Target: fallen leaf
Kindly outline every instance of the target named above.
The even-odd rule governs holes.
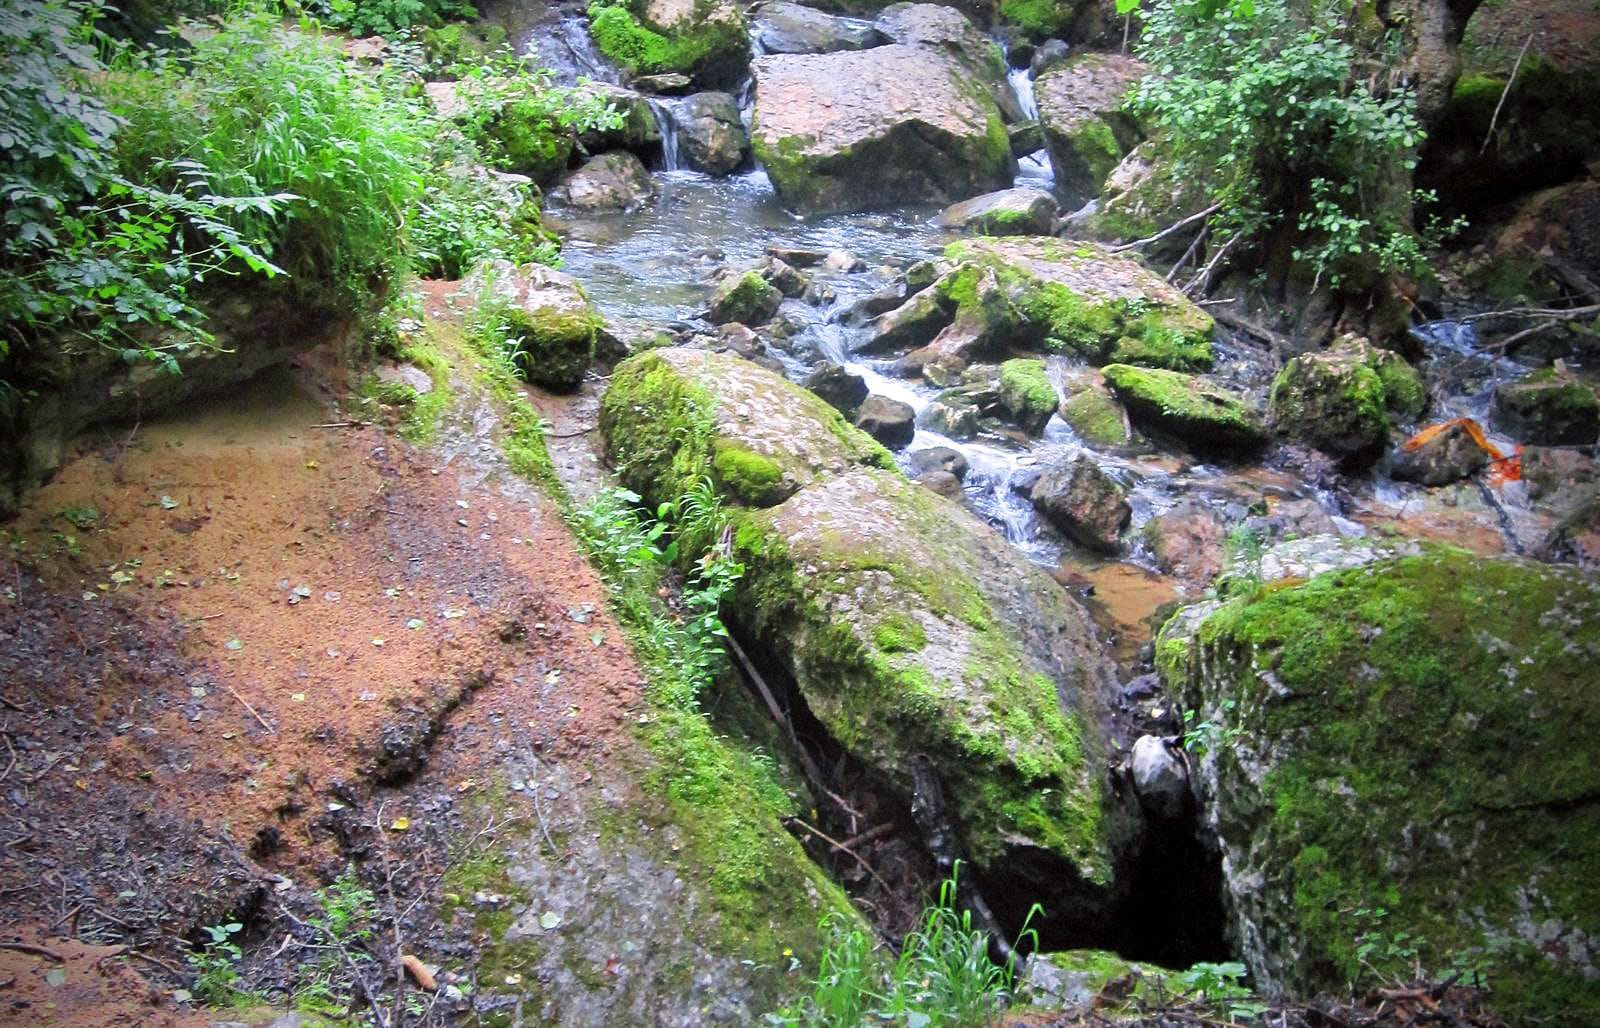
[[[167,495],[162,495],[159,500],[159,505],[164,509],[169,510],[176,509],[180,504]]]
[[[46,983],[53,987],[59,987],[65,984],[67,976],[65,969],[57,967],[53,968],[46,972],[45,979]]]
[[[562,922],[561,915],[553,911],[546,911],[540,917],[539,922],[542,928],[547,931],[554,930],[560,926]]]
[[[229,650],[236,651],[241,650],[243,646],[242,642],[238,639],[234,638],[225,643],[225,647]]]
[[[395,818],[391,825],[392,830],[397,831],[406,831],[409,827],[409,819],[406,817]]]
[[[506,985],[511,986],[521,985],[522,977],[520,974],[507,974],[504,979]]]
[[[301,703],[306,701],[306,694],[297,692],[292,694],[291,697],[292,701],[296,703]]]
[[[305,463],[305,468],[314,470],[319,467],[319,463],[314,460],[307,460]]]

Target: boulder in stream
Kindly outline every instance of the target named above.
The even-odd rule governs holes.
[[[942,781],[962,845],[980,877],[999,874],[1010,885],[996,901],[1024,902],[1046,887],[1057,897],[1049,915],[1070,924],[1095,915],[1110,883],[1113,839],[1121,822],[1106,804],[1102,718],[1116,687],[1086,615],[1069,594],[959,504],[882,470],[861,469],[808,486],[780,506],[746,515],[735,534],[735,550],[745,567],[735,605],[741,625],[786,671],[814,714],[844,750],[906,806],[914,800],[913,755],[926,758]]]
[[[1493,426],[1519,442],[1541,445],[1591,445],[1600,437],[1600,403],[1594,388],[1572,375],[1559,373],[1553,368],[1544,368],[1516,382],[1496,386],[1490,414]]]
[[[1092,457],[1081,456],[1070,460],[1054,462],[1044,467],[1029,491],[1029,498],[1035,508],[1053,525],[1078,544],[1099,553],[1116,553],[1121,547],[1120,536],[1131,521],[1131,508],[1127,500],[1127,490],[1115,479],[1102,470]]]
[[[1051,235],[1059,209],[1054,197],[1046,191],[1031,187],[1017,187],[986,194],[957,203],[945,209],[936,219],[940,227],[969,231],[983,235],[1004,236]]]
[[[1391,409],[1416,414],[1424,393],[1415,372],[1398,354],[1376,348],[1362,340],[1345,337],[1328,350],[1306,354],[1290,359],[1274,380],[1269,397],[1269,416],[1276,430],[1291,439],[1311,445],[1353,469],[1366,466],[1382,454],[1388,439]]]
[[[1059,397],[1047,374],[1043,360],[1024,358],[1015,358],[1001,363],[999,371],[999,406],[1004,415],[1030,435],[1039,435],[1058,407]]]
[[[749,157],[750,145],[735,98],[725,92],[700,92],[685,98],[675,104],[674,115],[679,133],[679,150],[684,160],[691,168],[714,175],[730,174],[745,164]]]
[[[882,45],[889,40],[870,23],[860,19],[842,17],[808,6],[783,0],[774,0],[754,8],[751,25],[753,38],[763,52],[769,54],[812,54],[848,50],[863,50]]]
[[[1447,485],[1469,477],[1486,466],[1489,456],[1460,421],[1446,425],[1414,447],[1409,441],[1393,453],[1390,472],[1393,478],[1432,487]]]
[[[776,503],[822,476],[833,475],[863,463],[892,469],[893,459],[880,445],[852,426],[820,397],[768,370],[735,356],[681,348],[663,348],[636,355],[618,365],[600,405],[599,427],[607,453],[624,484],[654,503],[677,499],[707,476],[734,502],[755,505]]]
[[[1011,343],[1039,350],[1074,354],[1096,364],[1110,361],[1176,370],[1205,370],[1212,366],[1213,319],[1176,289],[1136,261],[1087,242],[1027,237],[979,237],[951,243],[944,256],[957,268],[940,286],[942,294],[967,307],[982,297],[977,285],[986,273],[993,273],[1020,317]]]
[[[513,265],[510,261],[498,260],[481,263],[463,284],[460,294],[472,298],[482,315],[491,318],[514,348],[513,362],[519,374],[536,385],[558,391],[575,390],[594,358],[596,339],[603,321],[574,277],[541,264]]]
[[[591,35],[602,53],[634,76],[658,76],[669,72],[686,75],[701,88],[731,88],[742,79],[750,56],[750,41],[744,16],[739,6],[726,0],[599,0],[588,7]]]
[[[1431,970],[1471,961],[1493,982],[1495,1010],[1511,1023],[1600,1023],[1600,876],[1595,870],[1600,824],[1600,717],[1591,670],[1600,659],[1600,582],[1580,571],[1431,546],[1362,564],[1180,611],[1159,636],[1156,660],[1169,689],[1214,729],[1195,768],[1208,829],[1223,851],[1224,884],[1233,938],[1256,981],[1270,995],[1344,991],[1352,980],[1412,977],[1415,961]],[[1416,954],[1365,942],[1403,937]]]
[[[709,300],[708,317],[715,324],[739,323],[746,325],[758,325],[770,320],[777,311],[783,299],[782,291],[772,284],[757,270],[729,273],[718,282]]]
[[[1195,376],[1177,372],[1110,364],[1102,370],[1107,383],[1128,412],[1133,423],[1148,432],[1166,436],[1195,453],[1206,456],[1239,456],[1264,447],[1268,436],[1259,419],[1240,396]]]
[[[847,417],[853,417],[870,392],[862,376],[832,361],[821,361],[813,368],[804,385]]]
[[[1069,376],[1065,384],[1065,393],[1058,412],[1061,417],[1084,442],[1095,449],[1116,451],[1130,447],[1134,440],[1128,419],[1123,409],[1111,395],[1099,373],[1092,372]]]
[[[949,202],[1010,185],[1016,169],[1001,116],[992,98],[950,59],[928,50],[893,44],[863,52],[764,56],[755,61],[756,96],[752,127],[752,144],[782,203],[805,212],[848,211],[916,202]]]
[[[648,171],[637,157],[629,151],[618,150],[593,157],[566,178],[556,192],[557,197],[569,207],[582,211],[636,211],[655,197],[655,187]]]
[[[880,394],[871,394],[858,407],[854,420],[856,426],[887,447],[897,449],[908,445],[914,437],[916,412],[910,404]]]
[[[1145,71],[1140,61],[1112,54],[1090,53],[1073,57],[1051,69],[1035,81],[1036,102],[1055,177],[1055,190],[1069,210],[1098,195],[1108,175],[1143,138],[1137,122],[1123,110],[1122,101],[1131,86]]]
[[[971,82],[978,84],[997,105],[1006,122],[1025,121],[1025,114],[1008,81],[1006,64],[999,46],[965,14],[948,4],[897,2],[883,8],[873,24],[890,42],[922,49],[954,61]]]

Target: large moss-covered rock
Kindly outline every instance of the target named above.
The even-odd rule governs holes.
[[[1069,227],[1071,231],[1098,240],[1117,243],[1150,238],[1188,216],[1195,215],[1210,203],[1202,183],[1176,166],[1159,140],[1147,140],[1128,153],[1105,179],[1097,203],[1084,209]],[[1147,245],[1143,251],[1148,257],[1174,263],[1182,256],[1201,229],[1197,222],[1190,231],[1179,231]]]
[[[780,506],[746,516],[736,534],[736,550],[746,569],[735,606],[740,623],[783,665],[815,714],[844,749],[905,802],[912,798],[912,756],[929,757],[942,779],[964,846],[980,873],[1001,872],[1020,884],[1021,876],[1054,875],[1054,889],[1086,904],[1083,910],[1051,910],[1066,919],[1087,914],[1111,880],[1111,843],[1102,769],[1105,747],[1101,726],[1113,679],[1083,610],[1053,581],[958,504],[887,472],[862,468],[807,487]]]
[[[732,87],[742,78],[750,56],[750,41],[745,19],[739,7],[724,0],[627,0],[615,3],[597,0],[589,6],[590,33],[602,53],[635,76],[677,73],[689,76],[695,84],[705,88]]]
[[[1067,39],[1082,10],[1092,0],[999,0],[998,9],[999,20],[1018,29],[1023,37],[1032,42],[1037,43],[1052,39]]]
[[[944,294],[960,302],[969,302],[984,271],[994,272],[1023,320],[1017,343],[1053,352],[1071,353],[1098,364],[1108,360],[1181,370],[1203,370],[1211,367],[1214,320],[1161,278],[1130,258],[1113,254],[1093,243],[1021,237],[996,237],[961,241],[946,247],[945,259],[958,265],[958,275],[942,285]]]
[[[999,390],[999,406],[1007,417],[1028,433],[1036,435],[1042,432],[1059,404],[1058,395],[1048,376],[1044,362],[1036,359],[1016,358],[1002,363],[1000,367]]]
[[[1520,381],[1497,386],[1490,414],[1494,427],[1521,442],[1543,445],[1586,445],[1594,443],[1600,435],[1600,401],[1593,387],[1575,377],[1558,374],[1554,369],[1546,368],[1529,375]]]
[[[1158,663],[1169,687],[1221,731],[1196,767],[1210,825],[1220,843],[1234,935],[1258,982],[1274,993],[1341,990],[1370,973],[1411,977],[1412,961],[1385,944],[1405,937],[1428,973],[1465,961],[1486,969],[1496,1005],[1517,1023],[1600,1023],[1600,974],[1594,942],[1600,931],[1600,715],[1592,669],[1600,658],[1600,583],[1579,571],[1510,560],[1489,560],[1455,549],[1429,548],[1245,595],[1173,620],[1158,641]]]
[[[731,355],[668,347],[636,355],[618,365],[601,403],[599,425],[608,455],[624,484],[656,503],[678,498],[707,476],[734,502],[756,505],[775,504],[821,476],[837,474],[861,463],[893,468],[891,456],[818,396],[755,364]]]
[[[940,227],[963,230],[985,235],[1007,236],[1052,235],[1059,208],[1053,197],[1043,190],[1031,187],[1017,187],[982,195],[953,205],[942,211],[936,222]]]
[[[1144,71],[1142,63],[1119,55],[1090,53],[1079,56],[1053,67],[1035,82],[1036,101],[1055,178],[1056,191],[1069,210],[1098,195],[1106,177],[1141,140],[1139,125],[1122,109],[1123,96]]]
[[[541,264],[516,265],[500,260],[482,263],[463,285],[461,293],[472,298],[494,331],[514,345],[514,363],[519,373],[530,382],[556,391],[574,390],[595,358],[595,341],[603,321],[575,278]]]
[[[753,147],[781,200],[788,206],[808,212],[846,211],[914,202],[949,202],[1009,186],[1017,168],[1001,116],[991,95],[951,59],[931,50],[896,44],[861,52],[764,56],[755,61],[756,97],[752,128]]]
[[[1388,439],[1391,409],[1404,416],[1414,416],[1421,408],[1423,389],[1415,373],[1398,354],[1377,349],[1359,340],[1346,340],[1329,350],[1301,355],[1290,360],[1274,379],[1269,399],[1269,416],[1276,430],[1289,438],[1309,444],[1353,467],[1366,466],[1382,454]]]
[[[1102,370],[1106,381],[1128,412],[1132,422],[1143,430],[1172,438],[1194,452],[1204,455],[1230,456],[1258,449],[1268,441],[1264,426],[1240,396],[1195,376],[1176,372],[1110,364]]]

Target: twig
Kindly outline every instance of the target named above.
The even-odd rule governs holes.
[[[898,828],[893,822],[886,822],[845,840],[841,845],[846,848],[852,848],[892,833]]]
[[[1562,309],[1540,308],[1512,308],[1469,315],[1454,320],[1459,324],[1473,324],[1483,321],[1516,318],[1522,319],[1543,318],[1561,321],[1579,320],[1591,316],[1600,316],[1600,303],[1581,307]]]
[[[569,432],[544,432],[545,438],[559,439],[563,439],[579,437],[586,435],[596,430],[598,426],[590,426]]]
[[[1558,320],[1548,320],[1515,333],[1508,337],[1493,344],[1474,349],[1472,354],[1483,354],[1495,351],[1505,351],[1515,344],[1525,339],[1539,334],[1562,323]]]
[[[344,421],[340,422],[314,424],[308,427],[315,429],[330,429],[360,427],[365,427],[370,423],[362,421]]]
[[[181,980],[184,976],[184,971],[167,961],[134,949],[129,949],[124,952],[128,956],[135,957],[160,967]]]
[[[21,713],[26,713],[26,709],[4,695],[0,695],[0,704],[14,711]]]
[[[329,947],[336,952],[366,999],[379,1028],[389,1028],[389,1021],[385,1016],[375,991],[338,937],[306,922],[296,916],[280,901],[278,905],[279,911],[294,924],[312,933],[329,936],[331,943]]]
[[[1110,253],[1119,253],[1138,248],[1160,240],[1197,221],[1205,219],[1220,210],[1222,204],[1216,203],[1207,208],[1180,220],[1153,235],[1109,248]]]
[[[406,990],[406,974],[401,958],[405,952],[394,893],[393,877],[385,828],[384,810],[387,800],[379,801],[376,813],[374,827],[378,837],[380,861],[384,876],[385,893],[393,940],[397,990],[393,1000],[391,1015],[397,1024],[401,1015],[401,1006]]]
[[[0,782],[3,782],[15,768],[18,762],[18,758],[13,746],[9,733],[0,733],[0,737],[4,737],[5,745],[10,757],[10,761],[4,772],[0,772]]]
[[[9,950],[35,955],[60,963],[66,963],[66,958],[56,951],[47,947],[23,942],[17,941],[15,942],[0,942],[0,949]]]
[[[1501,95],[1493,112],[1484,141],[1480,149],[1480,155],[1486,152],[1489,145],[1493,138],[1499,115],[1511,89],[1526,53],[1534,37],[1534,33],[1530,32],[1519,53]]]
[[[774,719],[786,728],[792,745],[805,773],[818,789],[830,795],[825,779],[809,752],[801,745],[790,718],[777,702],[775,696],[740,644],[731,635],[726,638],[729,650],[739,668],[756,687]]]
[[[241,703],[270,734],[277,734],[275,728],[264,719],[261,714],[238,693],[230,683],[225,686],[231,694]]]
[[[1202,227],[1188,247],[1165,276],[1165,281],[1171,283],[1180,269],[1190,262],[1208,233],[1209,225]]]
[[[1229,327],[1253,336],[1267,343],[1277,351],[1286,353],[1292,346],[1291,340],[1257,323],[1227,311],[1219,309],[1210,312],[1215,320]]]
[[[1202,295],[1209,286],[1210,280],[1216,268],[1242,237],[1234,236],[1221,246],[1213,256],[1194,278],[1184,287],[1183,292],[1190,295]]]
[[[890,886],[878,874],[865,859],[853,850],[814,827],[799,817],[790,816],[784,818],[784,823],[798,825],[833,848],[850,856],[887,891],[892,892]]]
[[[538,783],[532,783],[533,787],[528,790],[531,796],[537,820],[543,837],[553,858],[559,858],[560,853],[551,836],[543,813],[539,793]],[[530,748],[526,754],[533,763],[536,772],[542,773],[542,765]]]

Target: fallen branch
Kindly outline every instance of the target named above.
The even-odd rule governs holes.
[[[1494,110],[1482,145],[1480,149],[1480,155],[1486,153],[1488,147],[1493,138],[1499,116],[1504,104],[1515,81],[1522,62],[1534,37],[1534,33],[1530,32],[1517,57],[1501,95]]]
[[[763,677],[737,641],[731,635],[726,638],[729,651],[741,671],[756,687],[773,718],[786,729],[792,746],[806,776],[821,792],[831,795],[826,780],[808,751],[802,746],[787,714],[781,707]]]
[[[275,728],[264,719],[260,713],[237,692],[231,684],[227,684],[227,689],[254,717],[270,734],[277,734]]]
[[[1292,342],[1289,338],[1247,319],[1221,309],[1210,312],[1214,320],[1226,326],[1245,333],[1269,344],[1275,351],[1286,352],[1292,349]]]
[[[1458,324],[1467,325],[1489,320],[1542,318],[1563,321],[1579,320],[1592,316],[1600,316],[1600,303],[1581,307],[1562,309],[1540,308],[1513,308],[1495,311],[1483,312],[1454,319]]]
[[[1241,237],[1234,236],[1221,246],[1213,256],[1194,278],[1184,287],[1183,292],[1188,295],[1203,295],[1208,288],[1213,274],[1222,261],[1238,242]]]
[[[1493,344],[1474,349],[1473,354],[1483,354],[1495,351],[1505,351],[1515,344],[1525,339],[1542,333],[1562,323],[1557,320],[1548,320],[1541,323],[1515,333],[1508,337]]]
[[[784,825],[797,825],[835,849],[851,857],[889,893],[893,891],[864,858],[841,842],[832,838],[795,815],[783,818]]]
[[[1197,221],[1205,219],[1218,212],[1222,205],[1218,202],[1201,211],[1181,219],[1164,229],[1148,237],[1110,247],[1108,252],[1119,253],[1133,249],[1137,249],[1167,237]]]
[[[362,421],[345,421],[338,422],[315,424],[308,427],[315,429],[332,429],[361,427],[365,427],[370,423]]]
[[[66,958],[56,951],[40,945],[18,941],[14,942],[0,942],[0,949],[16,951],[42,957],[58,963],[66,963]]]
[[[564,439],[581,437],[597,430],[598,426],[588,426],[569,432],[545,432],[545,438],[558,439]]]

